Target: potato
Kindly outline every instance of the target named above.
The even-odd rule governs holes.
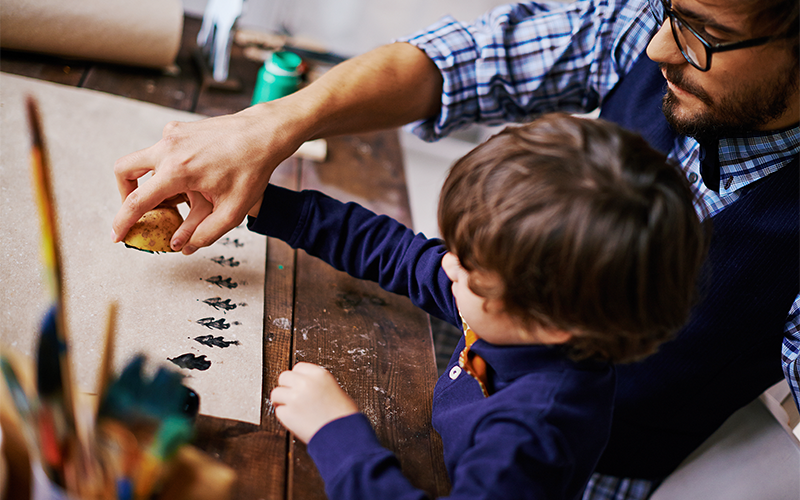
[[[131,227],[123,241],[127,247],[152,253],[163,252],[174,252],[170,247],[170,241],[174,233],[182,223],[183,219],[176,207],[160,206],[147,212]]]

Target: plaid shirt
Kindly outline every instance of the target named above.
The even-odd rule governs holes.
[[[644,50],[658,27],[646,0],[579,0],[573,3],[525,3],[498,7],[467,25],[447,16],[430,27],[403,39],[423,50],[438,67],[443,77],[442,109],[437,117],[409,125],[409,129],[424,140],[433,141],[472,123],[497,124],[510,121],[527,121],[542,113],[553,111],[584,113],[594,111]],[[679,137],[669,155],[682,166],[698,197],[696,208],[701,219],[716,214],[737,199],[742,188],[778,170],[800,154],[800,126],[786,130],[721,140],[719,146],[721,188],[719,193],[707,190],[700,177],[699,144],[691,137]],[[796,402],[800,408],[800,377],[798,362],[800,351],[800,293],[788,313],[781,356],[785,373]],[[643,498],[650,489],[647,481],[612,478],[595,474],[587,489],[600,494],[584,498]]]

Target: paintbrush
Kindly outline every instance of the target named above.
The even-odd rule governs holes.
[[[98,412],[99,410],[99,403],[106,395],[113,377],[113,365],[116,336],[117,303],[113,302],[109,304],[108,314],[105,332],[105,338],[104,349],[99,373],[98,392]]]
[[[157,489],[163,476],[164,464],[172,458],[179,448],[190,440],[193,434],[193,427],[199,404],[199,397],[182,383],[183,376],[162,366],[151,380],[144,373],[145,356],[139,354],[127,364],[118,378],[111,382],[100,404],[98,418],[101,429],[111,429],[111,433],[103,432],[107,448],[122,450],[119,426],[127,428],[136,439],[138,452],[134,453],[128,446],[124,457],[119,457],[114,461],[128,464],[117,479],[119,497],[124,492],[138,499],[147,498]]]
[[[38,445],[37,435],[33,425],[36,408],[36,401],[30,399],[23,388],[11,363],[5,355],[0,355],[0,370],[8,388],[12,400],[20,418],[22,434],[26,444],[30,458],[32,462],[39,462]]]
[[[38,350],[37,373],[37,387],[40,405],[37,422],[40,443],[45,469],[51,479],[64,486],[64,462],[75,449],[75,440],[80,441],[75,424],[75,412],[71,371],[67,348],[67,336],[64,317],[61,256],[58,245],[58,232],[48,157],[39,113],[35,100],[30,96],[27,101],[27,108],[31,139],[31,164],[41,229],[40,254],[48,287],[50,303],[42,328]]]
[[[152,442],[143,454],[134,482],[134,493],[136,499],[147,499],[156,491],[162,479],[164,470],[164,464],[172,458],[181,446],[189,441],[193,435],[192,421],[182,417],[170,416],[162,420]]]

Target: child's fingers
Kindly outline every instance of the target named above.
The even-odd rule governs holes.
[[[328,370],[318,365],[306,362],[299,362],[294,365],[291,371],[300,374],[317,375],[321,372],[329,373]]]
[[[283,371],[279,376],[277,382],[278,386],[287,387],[292,387],[294,382],[297,378],[297,374],[292,371]]]
[[[277,386],[270,393],[270,400],[275,407],[285,405],[288,401],[290,393],[290,389],[285,387]]]

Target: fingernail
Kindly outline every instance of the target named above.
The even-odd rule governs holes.
[[[116,243],[120,240],[117,239],[117,236],[113,229],[112,228],[111,235],[112,243]]]
[[[171,246],[174,251],[179,251],[184,243],[179,239],[173,239],[171,243]]]
[[[186,255],[190,255],[197,251],[197,248],[193,246],[189,245],[183,248],[183,253]]]

